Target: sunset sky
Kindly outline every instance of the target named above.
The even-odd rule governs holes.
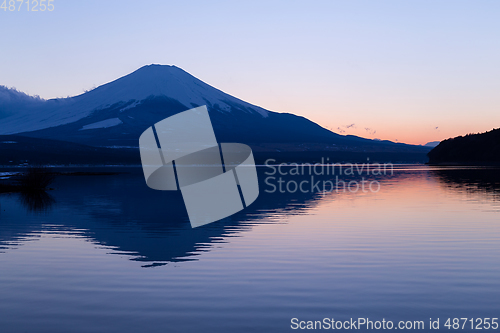
[[[65,1],[55,0],[53,12],[0,11],[0,84],[46,98],[73,96],[127,74],[146,64],[172,64],[182,68],[205,82],[234,96],[273,111],[288,112],[304,116],[338,133],[417,144],[500,127],[500,1],[297,1]]]

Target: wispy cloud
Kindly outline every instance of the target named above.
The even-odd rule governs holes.
[[[31,96],[19,91],[14,88],[8,88],[5,86],[0,85],[0,118],[2,118],[12,114],[14,114],[20,110],[25,110],[30,106],[43,103],[45,101],[38,96]]]
[[[346,133],[346,130],[349,129],[355,129],[356,127],[355,123],[351,123],[353,124],[343,125],[339,126],[341,127],[337,127],[337,131],[341,134]]]
[[[337,128],[338,133],[342,134],[347,132],[347,130],[352,129],[356,129],[357,127],[355,123],[353,123],[346,125],[342,125],[338,127]],[[364,127],[365,131],[370,135],[374,135],[378,132],[376,130],[368,127]]]
[[[372,135],[376,134],[376,130],[369,128],[366,127],[365,130],[371,135]]]

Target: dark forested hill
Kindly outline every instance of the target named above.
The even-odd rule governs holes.
[[[488,164],[493,163],[500,163],[500,128],[479,134],[470,134],[448,139],[443,141],[436,147],[428,153],[429,163],[434,164],[469,164],[484,163]]]

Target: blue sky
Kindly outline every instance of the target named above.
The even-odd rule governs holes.
[[[70,1],[54,0],[54,12],[0,11],[0,84],[46,98],[72,96],[127,74],[144,65],[154,63],[177,65],[204,81],[230,94],[273,111],[289,112],[305,116],[337,132],[418,144],[472,132],[486,131],[500,126],[500,1],[209,1]]]

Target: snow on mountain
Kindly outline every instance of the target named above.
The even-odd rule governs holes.
[[[107,128],[119,125],[123,123],[119,118],[113,118],[109,119],[97,122],[87,125],[83,126],[80,130],[98,129],[101,128]]]
[[[20,97],[12,107],[12,92],[8,97],[4,90],[0,90],[0,134],[13,134],[33,131],[57,126],[72,123],[89,116],[94,112],[120,102],[128,102],[135,99],[134,105],[125,108],[133,107],[150,96],[164,96],[178,101],[188,109],[200,105],[216,106],[217,110],[223,112],[231,112],[231,108],[235,105],[246,112],[251,113],[264,118],[268,117],[268,111],[229,95],[203,82],[176,66],[150,65],[141,68],[130,74],[78,96],[68,98],[36,101],[23,97],[26,103],[19,103]]]

